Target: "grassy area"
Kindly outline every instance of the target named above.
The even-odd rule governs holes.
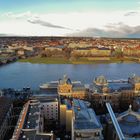
[[[31,57],[33,58],[20,59],[19,62],[24,62],[37,63],[51,64],[65,64],[70,63],[70,61],[66,59],[62,58],[52,58],[42,57],[44,58],[40,57]]]
[[[137,62],[135,61],[131,58],[132,59],[128,58],[120,58],[122,59],[118,58],[110,58],[110,60],[90,60],[87,58],[80,58],[76,60],[72,60],[64,58],[58,58],[52,57],[54,58],[50,57],[51,58],[43,57],[44,58],[40,57],[31,57],[33,58],[20,59],[19,62],[25,62],[36,63],[51,64],[92,64],[107,63],[128,63]]]

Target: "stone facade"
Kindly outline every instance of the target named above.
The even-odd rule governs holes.
[[[86,90],[85,86],[80,83],[76,83],[72,82],[71,81],[65,74],[62,80],[60,78],[58,86],[58,92],[60,96],[64,96],[69,97],[81,99],[87,99],[88,97],[88,92]]]

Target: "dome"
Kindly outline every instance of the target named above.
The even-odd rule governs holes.
[[[140,77],[135,75],[134,73],[130,78],[129,76],[129,81],[133,83],[140,83]]]
[[[100,76],[94,79],[96,80],[94,82],[98,85],[107,85],[108,83],[105,77],[104,76]]]
[[[123,121],[128,124],[137,124],[139,121],[136,116],[130,114],[128,115],[124,117],[123,116]]]

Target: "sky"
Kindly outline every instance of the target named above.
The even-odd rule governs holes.
[[[75,36],[98,37],[113,37],[140,38],[140,0],[23,0],[25,1],[19,0],[0,0],[0,36],[32,36]]]

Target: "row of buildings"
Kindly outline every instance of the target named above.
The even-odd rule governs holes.
[[[29,38],[23,37],[18,38],[14,37],[9,38],[7,37],[3,37],[1,38],[0,39],[0,54],[5,55],[11,56],[15,56],[21,58],[31,57],[33,56],[42,55],[42,53],[46,53],[53,52],[53,56],[56,55],[56,56],[66,52],[64,50],[68,49],[71,57],[77,56],[82,57],[95,57],[93,58],[100,57],[104,57],[104,59],[98,58],[96,59],[102,60],[106,59],[108,61],[109,57],[116,56],[117,56],[121,54],[126,57],[139,57],[140,52],[139,51],[140,46],[140,42],[139,40],[121,39],[113,39],[93,38],[74,38],[68,37],[70,38],[62,37],[59,38],[55,37],[28,37]]]
[[[112,106],[116,109],[120,108],[120,104],[122,106],[126,103],[127,107],[132,102],[135,97],[139,96],[140,86],[140,77],[134,75],[124,81],[111,81],[107,80],[104,76],[100,76],[96,78],[95,79],[92,84],[91,84],[88,86],[86,86],[80,82],[76,81],[75,82],[71,81],[65,74],[65,76],[56,83],[55,82],[55,87],[52,87],[57,89],[59,95],[62,96],[81,99],[88,100],[89,100],[92,102],[93,106],[99,108],[103,106],[106,102],[110,102]],[[50,88],[51,88],[51,86],[49,87]]]
[[[58,140],[62,139],[67,140],[108,140],[112,139],[115,140],[119,140],[121,135],[126,139],[140,139],[140,112],[139,114],[140,106],[140,100],[139,96],[140,88],[140,77],[134,75],[130,77],[126,80],[125,79],[119,80],[107,80],[104,76],[100,76],[94,79],[92,84],[88,86],[84,85],[79,81],[73,81],[65,75],[62,79],[50,83],[41,87],[40,91],[28,96],[20,114],[18,121],[11,139],[14,140]],[[4,100],[6,94],[1,93],[1,103],[0,107],[1,115],[0,136],[2,140],[3,140],[11,123],[10,121],[13,116],[11,112],[12,108],[12,104],[8,99]],[[47,90],[50,90],[53,89],[54,93],[51,93]],[[117,89],[115,85],[117,81]],[[122,131],[118,133],[119,129]],[[105,104],[109,104],[108,106]],[[113,108],[113,112],[111,108]]]
[[[13,135],[12,140],[51,140],[60,139],[83,140],[101,140],[105,139],[108,140],[112,139],[115,140],[119,140],[119,136],[115,127],[110,113],[99,115],[96,114],[94,109],[90,107],[90,102],[78,99],[71,99],[55,97],[51,97],[39,95],[33,97],[25,104],[21,113],[16,127]],[[132,110],[132,106],[130,104],[129,109],[121,113],[114,113],[115,117],[124,137],[124,140],[132,139],[136,140],[140,138],[140,113]],[[54,125],[59,125],[59,129],[64,128],[62,132],[57,130],[52,128],[52,131],[47,131],[49,126],[45,130],[46,124],[46,120],[49,125],[51,121],[55,121],[57,123]],[[60,137],[60,132],[64,135],[64,139]]]
[[[131,48],[138,46],[139,46],[140,42],[139,39],[125,39],[101,38],[79,37],[1,37],[0,40],[0,48],[3,48],[8,46],[15,47],[26,47],[24,46],[33,47],[45,47],[50,46],[55,47],[63,45],[70,48],[89,48],[93,46],[98,46],[99,48],[106,47],[110,48],[111,47],[121,47],[119,46]]]

